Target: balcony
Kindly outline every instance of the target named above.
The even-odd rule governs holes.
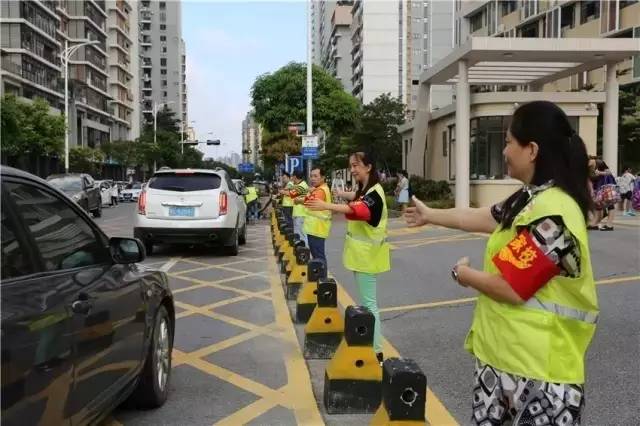
[[[147,58],[144,58],[142,64],[142,68],[150,68],[152,67],[152,63],[151,59]]]
[[[143,23],[151,23],[152,21],[152,13],[150,10],[146,10],[146,11],[143,9],[140,14],[140,22]]]
[[[150,36],[146,35],[144,35],[143,38],[140,43],[141,46],[152,46],[152,40]]]

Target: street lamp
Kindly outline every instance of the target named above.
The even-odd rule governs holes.
[[[174,101],[164,102],[166,103],[161,103],[157,104],[154,100],[153,109],[153,120],[154,124],[153,133],[154,138],[153,143],[154,141],[154,147],[157,146],[157,114],[160,108],[168,105],[174,103]],[[157,168],[157,160],[154,159],[154,174]]]
[[[68,117],[69,115],[68,82],[68,72],[69,68],[68,66],[70,58],[79,48],[83,46],[99,44],[100,42],[96,40],[92,41],[84,41],[70,47],[68,39],[65,39],[65,48],[61,53],[61,59],[65,70],[64,75],[64,83],[65,101],[64,99],[65,109],[64,115],[65,125],[65,151],[64,155],[65,167],[65,173],[69,173],[69,121]]]

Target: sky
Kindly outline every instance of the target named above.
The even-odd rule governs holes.
[[[242,122],[250,108],[250,92],[252,84],[259,75],[274,71],[292,61],[306,62],[306,3],[302,1],[273,2],[269,1],[193,1],[183,0],[182,5],[182,29],[187,51],[187,64],[188,116],[199,140],[220,139],[223,146],[200,148],[205,151],[205,157],[219,157],[233,152],[242,153]]]

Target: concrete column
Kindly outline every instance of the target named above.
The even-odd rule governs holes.
[[[608,63],[606,67],[606,81],[605,86],[606,94],[606,98],[603,115],[603,159],[610,169],[613,174],[617,177],[618,165],[618,110],[619,88],[616,76],[616,63]]]
[[[468,79],[468,67],[465,60],[458,61],[458,81],[456,87],[456,115],[455,164],[456,168],[455,173],[455,207],[460,208],[469,207],[470,174],[470,89]]]
[[[413,130],[411,147],[407,161],[407,170],[410,175],[414,175],[427,177],[425,161],[425,154],[427,147],[428,124],[430,119],[430,85],[426,83],[421,83],[418,92],[418,98]]]

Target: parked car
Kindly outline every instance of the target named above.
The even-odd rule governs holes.
[[[108,238],[83,209],[46,181],[14,168],[0,167],[2,196],[1,225],[1,374],[2,426],[46,424],[99,424],[117,406],[127,399],[141,408],[160,407],[168,397],[175,318],[174,302],[166,274],[136,265],[145,258],[144,244],[133,238]]]
[[[107,180],[101,181],[96,181],[96,186],[97,184],[100,189],[101,201],[103,206],[111,204],[111,196],[112,188],[114,184],[113,181]]]
[[[120,201],[133,201],[138,202],[139,196],[142,191],[142,184],[139,182],[135,182],[126,185],[124,189],[120,193]]]
[[[94,179],[88,174],[81,173],[77,174],[58,174],[47,177],[48,183],[63,192],[87,211],[92,213],[95,218],[101,217],[102,211],[102,205],[100,192],[100,188],[96,185]]]
[[[134,221],[134,236],[144,242],[147,253],[152,253],[154,244],[165,243],[181,243],[190,244],[199,243],[224,246],[230,255],[238,255],[238,245],[246,242],[247,225],[243,205],[244,201],[226,171],[219,169],[214,170],[188,169],[158,170],[150,180],[138,203],[138,213]]]

